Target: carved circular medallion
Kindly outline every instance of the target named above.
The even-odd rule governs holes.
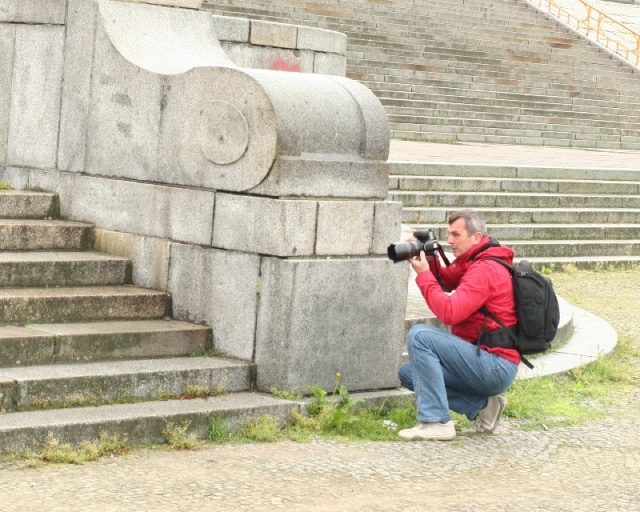
[[[211,162],[219,165],[230,164],[239,160],[246,152],[249,142],[249,130],[247,122],[242,113],[230,103],[218,101],[212,101],[203,109],[202,116],[204,122],[201,147],[204,155]]]

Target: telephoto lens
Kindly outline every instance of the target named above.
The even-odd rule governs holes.
[[[419,255],[421,250],[423,250],[424,246],[423,242],[416,240],[417,241],[403,242],[389,245],[387,249],[388,258],[395,263],[413,258]]]

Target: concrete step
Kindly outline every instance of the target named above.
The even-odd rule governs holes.
[[[530,178],[487,178],[465,177],[408,177],[390,176],[389,190],[420,191],[456,191],[538,193],[594,194],[617,194],[640,195],[640,181],[573,180],[565,179],[542,179],[534,180]]]
[[[4,399],[3,407],[6,411],[54,408],[76,405],[93,405],[117,401],[152,400],[187,395],[198,397],[249,390],[251,383],[252,367],[250,363],[211,357],[182,357],[182,358],[148,359],[125,361],[49,365],[24,367],[0,368],[0,377]]]
[[[541,133],[536,137],[522,135],[518,130],[500,130],[496,135],[490,134],[454,133],[456,132],[443,133],[441,129],[422,126],[422,131],[406,130],[391,130],[391,137],[395,139],[431,142],[450,143],[473,143],[519,145],[536,145],[560,147],[624,150],[640,150],[640,144],[637,137],[631,137],[627,141],[621,137],[621,142],[600,141],[596,138],[572,138],[564,138],[557,134],[554,139]]]
[[[49,434],[63,444],[77,445],[84,441],[94,441],[102,434],[126,439],[130,445],[166,442],[163,432],[169,423],[180,426],[186,421],[190,422],[189,434],[193,433],[200,438],[207,438],[209,429],[214,419],[220,419],[230,430],[236,430],[253,418],[267,414],[283,422],[288,421],[292,409],[300,409],[300,403],[280,399],[264,394],[243,392],[201,399],[154,401],[139,403],[108,405],[93,407],[80,407],[51,410],[16,412],[0,416],[0,453],[12,453],[41,447]]]
[[[93,234],[92,225],[78,222],[54,220],[4,219],[0,219],[0,251],[44,251],[69,250],[73,251],[86,250],[91,247]]]
[[[40,192],[8,190],[0,190],[0,218],[7,219],[36,219],[57,218],[58,214],[58,209],[56,196],[50,193]]]
[[[636,239],[630,240],[614,240],[610,239],[594,240],[575,240],[545,240],[543,244],[539,241],[507,240],[499,240],[505,245],[512,248],[519,258],[580,257],[609,257],[613,256],[622,257],[640,257],[640,240]]]
[[[131,266],[128,259],[94,252],[0,252],[0,287],[23,287],[116,285],[130,282],[131,276]]]
[[[474,208],[474,210],[480,211],[488,224],[520,224],[531,223],[535,225],[539,223],[546,224],[569,224],[576,225],[580,224],[619,223],[627,223],[640,224],[640,209],[588,208],[490,208]],[[402,222],[411,225],[425,225],[430,226],[446,222],[449,216],[461,209],[455,206],[438,208],[426,207],[404,207],[402,215]]]
[[[7,325],[0,327],[0,367],[39,365],[65,363],[102,361],[159,357],[176,357],[206,352],[212,348],[211,331],[210,327],[172,320],[151,320],[101,321],[78,323]]]
[[[640,208],[640,196],[636,195],[553,194],[534,193],[484,192],[418,192],[390,191],[389,199],[402,202],[406,206],[440,207],[455,206],[461,208],[495,207],[500,208],[568,208],[572,207],[581,208]]]
[[[385,107],[388,113],[401,114],[408,112],[418,115],[422,111],[431,112],[435,109],[445,109],[454,104],[460,109],[475,111],[485,111],[489,108],[493,113],[516,114],[535,112],[555,113],[562,115],[592,119],[596,119],[598,112],[602,113],[601,119],[640,123],[640,117],[630,112],[631,104],[624,108],[618,103],[612,103],[605,105],[588,102],[576,103],[573,98],[547,97],[538,96],[534,99],[528,99],[521,95],[512,99],[491,97],[480,95],[468,95],[452,94],[431,94],[427,95],[406,93],[399,93],[408,96],[400,98],[385,96],[378,91],[376,94]],[[602,107],[607,107],[606,112],[602,112]]]
[[[391,161],[391,180],[402,176],[451,177],[505,178],[518,178],[534,180],[546,180],[550,179],[622,181],[640,183],[640,161],[635,169],[592,167],[594,168],[541,166],[535,165],[528,166],[518,165],[428,162],[417,162]]]
[[[10,288],[0,289],[0,316],[4,323],[11,324],[80,322],[96,320],[141,319],[163,318],[169,311],[169,297],[167,293],[131,286],[100,286],[49,288]]]

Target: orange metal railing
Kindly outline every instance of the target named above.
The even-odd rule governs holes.
[[[571,12],[558,4],[553,0],[530,0],[543,10],[553,15],[624,58],[633,64],[640,65],[640,34],[581,0],[576,0],[576,6],[581,4],[584,9],[584,15]]]

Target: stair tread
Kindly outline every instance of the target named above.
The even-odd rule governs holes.
[[[59,336],[72,335],[77,336],[103,334],[120,334],[154,332],[199,331],[208,331],[211,327],[170,319],[152,319],[148,320],[120,320],[85,322],[14,325],[0,326],[0,340],[9,338],[41,336]]]
[[[105,286],[64,287],[40,288],[0,288],[0,299],[19,297],[27,298],[36,296],[43,298],[52,298],[100,296],[112,296],[159,295],[167,295],[167,293],[162,291],[154,290],[133,285],[109,285]]]
[[[20,381],[29,380],[38,380],[43,381],[97,376],[124,375],[147,373],[166,373],[179,371],[236,368],[247,368],[251,366],[248,362],[212,357],[192,357],[186,356],[155,359],[142,359],[96,362],[12,367],[0,368],[0,378],[8,378]]]
[[[27,263],[38,262],[46,262],[65,261],[63,262],[78,261],[88,262],[97,261],[128,261],[128,258],[109,254],[91,251],[0,251],[0,263],[13,262],[23,262]]]
[[[98,424],[118,424],[124,421],[140,422],[145,419],[159,419],[175,417],[182,420],[185,414],[202,414],[207,416],[213,413],[279,406],[290,408],[298,406],[295,402],[279,399],[271,395],[249,392],[240,392],[227,395],[187,400],[164,400],[125,404],[115,404],[86,407],[75,407],[58,409],[15,412],[8,414],[0,415],[0,433],[20,429],[54,428],[67,426]]]

